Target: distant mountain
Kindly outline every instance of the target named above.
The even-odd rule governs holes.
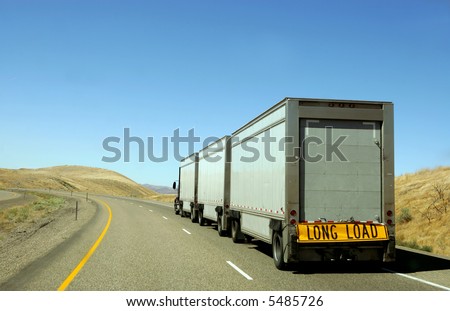
[[[80,166],[59,166],[53,167],[34,169],[0,169],[0,188],[50,189],[55,190],[96,193],[97,194],[105,194],[119,196],[127,196],[145,198],[151,198],[157,195],[155,192],[138,184],[130,179],[116,172],[104,169]]]
[[[177,191],[167,186],[160,186],[145,184],[141,185],[146,188],[156,192],[160,194],[177,194]]]

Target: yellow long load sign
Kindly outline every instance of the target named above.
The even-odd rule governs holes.
[[[372,241],[379,241],[388,240],[387,226],[380,224],[353,223],[303,223],[297,225],[297,229],[298,243],[309,243],[332,242],[349,242]]]

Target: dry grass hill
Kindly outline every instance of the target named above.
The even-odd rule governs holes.
[[[397,240],[398,244],[427,251],[438,254],[450,256],[450,167],[440,167],[433,169],[425,169],[412,174],[401,175],[396,178],[396,218]]]
[[[16,188],[35,189],[47,189],[80,192],[86,192],[98,194],[105,194],[119,196],[146,198],[159,198],[157,193],[138,184],[126,177],[118,173],[108,170],[96,168],[80,166],[58,166],[38,169],[19,169],[15,170],[7,169],[0,169],[0,189]]]

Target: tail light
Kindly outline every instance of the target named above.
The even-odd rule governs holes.
[[[386,222],[388,225],[392,225],[393,224],[393,220],[394,219],[390,218],[394,216],[394,214],[392,210],[388,210],[386,213],[386,214],[388,218],[386,221]]]
[[[297,211],[293,209],[293,211],[292,209],[289,213],[290,217],[290,223],[291,225],[295,225],[297,222],[296,215],[297,217]]]

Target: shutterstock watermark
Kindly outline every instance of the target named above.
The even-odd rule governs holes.
[[[109,153],[101,158],[103,162],[112,163],[121,161],[126,162],[131,162],[131,150],[137,148],[137,154],[138,162],[144,162],[148,161],[157,163],[168,162],[171,158],[180,161],[200,149],[195,147],[202,141],[202,157],[208,162],[219,162],[224,156],[225,141],[213,136],[202,139],[195,135],[194,129],[189,129],[186,136],[180,135],[180,129],[175,129],[172,136],[160,137],[158,142],[153,136],[143,138],[131,135],[130,128],[123,128],[123,137],[111,136],[104,139],[102,144],[103,150]],[[267,162],[285,161],[289,159],[296,161],[301,159],[307,162],[316,162],[325,161],[330,162],[336,159],[341,162],[349,162],[340,147],[349,136],[343,135],[333,137],[332,127],[326,127],[324,137],[310,136],[304,138],[299,145],[295,146],[293,137],[273,137],[268,130],[257,136],[241,138],[237,135],[231,138],[231,148],[240,148],[239,156],[231,161],[250,162],[258,161],[262,156]],[[181,150],[187,150],[187,154],[183,156]],[[279,158],[281,153],[283,158]]]

